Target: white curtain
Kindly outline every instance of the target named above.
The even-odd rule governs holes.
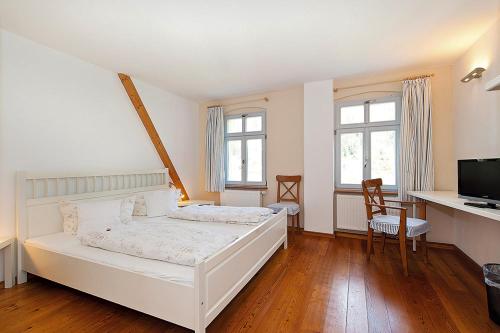
[[[205,142],[206,148],[205,175],[205,189],[209,192],[223,192],[225,187],[224,149],[224,131],[223,106],[208,107],[208,113],[206,129],[206,138]]]
[[[434,166],[432,146],[432,128],[431,83],[430,78],[420,78],[416,79],[403,81],[402,113],[401,118],[401,137],[400,154],[401,158],[400,171],[401,178],[400,195],[403,200],[408,200],[407,191],[415,190],[418,191],[430,191],[434,189]]]

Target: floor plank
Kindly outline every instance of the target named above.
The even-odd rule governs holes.
[[[351,333],[359,333],[368,331],[368,318],[366,297],[365,274],[365,269],[367,265],[366,258],[363,252],[363,249],[359,241],[352,239],[350,241],[350,253],[349,274],[348,297],[348,308],[346,322],[346,332]]]
[[[429,254],[430,263],[425,264],[420,253],[409,253],[409,277],[405,278],[402,272],[398,246],[394,244],[387,244],[385,254],[380,254],[380,244],[375,244],[375,253],[367,264],[365,254],[366,242],[356,239],[339,238],[331,239],[297,233],[290,233],[288,250],[280,249],[208,328],[208,332],[463,332],[500,332],[500,327],[488,319],[485,292],[480,272],[460,255],[453,251],[441,249],[430,249]],[[31,277],[29,282],[10,289],[0,289],[0,320],[1,332],[189,332],[189,330],[37,277]]]

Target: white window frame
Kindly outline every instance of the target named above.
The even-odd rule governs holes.
[[[229,186],[267,186],[267,159],[266,140],[267,142],[266,127],[266,114],[265,110],[260,112],[254,112],[234,114],[224,116],[224,131],[225,135],[224,142],[224,147],[225,165],[228,165],[227,146],[227,141],[241,140],[242,146],[241,155],[242,153],[242,166],[241,177],[242,181],[228,181],[227,178],[228,173],[226,171],[226,178],[225,183]],[[262,139],[263,144],[262,151],[262,181],[258,182],[246,181],[247,175],[247,167],[248,155],[246,147],[247,141],[252,139]],[[262,117],[262,130],[258,131],[246,132],[246,119],[254,116],[258,116]],[[227,133],[227,120],[241,118],[242,120],[242,132],[236,133]]]
[[[363,178],[367,179],[371,178],[371,132],[395,130],[396,148],[396,185],[383,185],[382,188],[388,190],[398,190],[400,181],[399,169],[400,163],[400,127],[401,111],[402,95],[390,96],[375,99],[365,100],[360,100],[345,102],[339,102],[335,104],[335,187],[343,189],[360,189],[362,184],[341,184],[341,167],[340,136],[344,133],[363,133],[363,152],[365,164],[363,170]],[[369,122],[369,104],[385,103],[384,102],[396,102],[396,119],[392,121]],[[341,114],[340,115],[341,108],[351,106],[360,105],[364,105],[364,122],[353,124],[340,124]]]

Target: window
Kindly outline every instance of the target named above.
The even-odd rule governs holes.
[[[260,112],[256,113],[230,115],[225,117],[225,145],[226,185],[241,185],[245,186],[250,185],[266,185],[266,174],[265,163],[266,151],[265,147],[266,135],[265,131],[266,123],[265,112]]]
[[[336,104],[335,159],[335,183],[338,188],[360,188],[362,179],[375,178],[382,178],[385,189],[398,189],[399,161],[399,138],[401,97],[389,97],[381,99]]]

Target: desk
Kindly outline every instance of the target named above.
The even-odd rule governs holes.
[[[14,238],[4,237],[0,237],[0,249],[3,253],[4,261],[4,288],[11,288],[13,285],[13,276],[14,254]]]
[[[432,202],[466,212],[484,217],[498,221],[500,221],[500,209],[482,208],[473,207],[473,206],[464,205],[464,203],[470,201],[465,199],[459,198],[457,192],[451,191],[408,191],[408,195],[425,200],[426,201]]]

